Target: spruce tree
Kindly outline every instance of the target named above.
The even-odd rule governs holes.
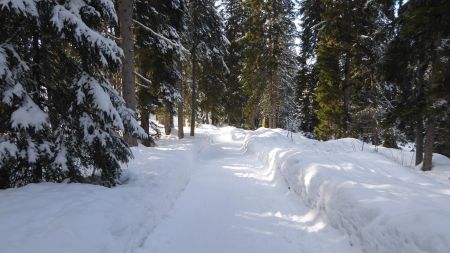
[[[215,1],[209,0],[190,0],[187,5],[189,14],[188,19],[187,38],[190,53],[191,69],[191,128],[190,135],[194,137],[195,131],[195,126],[197,114],[197,107],[199,88],[199,84],[201,81],[201,91],[206,95],[215,88],[223,89],[223,74],[228,71],[224,58],[227,53],[227,47],[229,42],[224,35],[223,28],[223,22],[215,6]]]
[[[244,109],[244,114],[246,119],[245,128],[255,129],[259,124],[258,118],[262,111],[261,104],[266,88],[266,80],[268,80],[268,71],[266,63],[268,56],[268,52],[266,49],[268,48],[264,26],[266,19],[266,12],[264,11],[264,1],[255,0],[245,1],[245,8],[249,10],[249,16],[247,24],[247,30],[242,41],[245,46],[242,53],[242,69],[239,77],[242,84],[242,89],[247,99]]]
[[[386,65],[394,68],[385,68],[385,75],[388,80],[392,80],[399,87],[398,106],[396,110],[404,126],[415,125],[416,155],[416,164],[422,163],[422,150],[424,153],[422,170],[428,170],[432,169],[432,154],[435,146],[444,147],[449,145],[446,140],[436,142],[435,138],[436,134],[445,134],[450,124],[448,119],[449,111],[448,101],[449,97],[449,78],[448,58],[450,47],[447,40],[450,36],[450,22],[446,15],[450,10],[450,5],[448,1],[425,1],[413,0],[404,4],[400,10],[399,23],[399,30],[397,38],[390,44],[386,54]]]
[[[319,42],[317,52],[317,65],[320,71],[317,92],[317,100],[319,104],[318,114],[319,124],[316,129],[317,136],[322,139],[337,138],[348,136],[359,137],[365,130],[360,128],[358,123],[361,113],[371,112],[370,105],[364,100],[366,96],[358,96],[374,88],[378,81],[375,75],[377,61],[380,57],[389,32],[389,22],[393,17],[395,1],[384,1],[380,2],[360,0],[354,1],[336,1],[322,0],[323,9],[320,20]]]
[[[109,73],[113,73],[119,69],[123,52],[113,41],[104,37],[101,33],[109,26],[113,26],[118,22],[112,1],[35,1],[19,2],[10,0],[0,2],[0,17],[4,31],[0,35],[0,82],[1,110],[0,137],[1,141],[0,154],[0,177],[1,187],[15,187],[34,182],[49,181],[60,182],[67,179],[73,182],[95,182],[108,186],[113,186],[119,181],[121,162],[127,162],[133,154],[120,136],[120,131],[141,137],[145,134],[133,116],[133,112],[126,107],[125,102],[112,87],[107,78]]]
[[[243,111],[247,98],[243,92],[242,85],[239,76],[241,75],[243,66],[243,56],[245,44],[242,42],[248,28],[249,16],[249,11],[244,2],[239,0],[229,0],[224,2],[225,33],[226,36],[230,42],[230,45],[228,49],[229,53],[225,56],[225,61],[229,69],[229,73],[226,74],[225,93],[223,97],[223,101],[226,120],[228,124],[235,125],[239,127],[243,127],[243,123],[245,119]]]
[[[160,0],[156,1],[142,0],[137,0],[135,13],[137,65],[138,77],[137,75],[138,106],[141,117],[141,125],[149,133],[149,113],[155,113],[159,109],[164,107],[163,112],[168,120],[164,120],[166,134],[170,134],[171,126],[170,118],[175,114],[175,106],[181,99],[181,95],[178,86],[182,76],[180,66],[179,66],[184,56],[184,48],[181,44],[181,35],[184,29],[185,1],[168,1]],[[144,144],[153,144],[148,141]]]
[[[248,99],[245,110],[247,121],[247,127],[255,128],[257,122],[258,114],[262,114],[262,118],[268,123],[267,126],[271,128],[275,128],[284,124],[283,119],[287,112],[281,110],[286,107],[285,104],[286,100],[282,99],[288,90],[293,90],[290,86],[293,82],[294,70],[293,66],[295,54],[294,45],[295,26],[293,22],[294,18],[293,5],[292,1],[267,1],[254,0],[246,2],[246,6],[250,12],[248,24],[248,31],[243,40],[246,45],[243,54],[244,58],[242,72],[240,77],[243,84],[243,89]]]
[[[317,112],[318,106],[316,98],[316,93],[318,77],[318,69],[315,63],[318,39],[318,33],[320,26],[322,7],[321,1],[311,0],[306,0],[301,2],[300,11],[301,30],[300,33],[300,53],[298,59],[299,68],[295,80],[297,86],[296,89],[296,99],[295,103],[296,109],[296,119],[301,130],[309,133],[313,132],[318,123],[317,116]]]

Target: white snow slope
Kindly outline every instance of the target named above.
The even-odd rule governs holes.
[[[126,184],[110,189],[98,186],[74,184],[35,184],[20,188],[0,191],[0,253],[54,253],[58,252],[113,253],[179,252],[206,253],[296,252],[339,253],[348,252],[385,253],[446,253],[450,252],[450,180],[435,176],[450,172],[450,159],[437,155],[439,171],[431,176],[400,165],[398,160],[387,154],[396,152],[385,149],[375,153],[373,148],[366,147],[361,151],[362,143],[352,139],[321,142],[307,139],[295,133],[292,142],[283,130],[260,129],[256,131],[246,131],[229,127],[221,128],[204,126],[198,130],[196,138],[180,141],[168,136],[157,148],[140,147],[133,150],[136,158],[125,171],[127,179]]]

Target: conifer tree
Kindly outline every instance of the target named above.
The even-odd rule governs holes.
[[[184,48],[181,44],[181,35],[184,29],[185,1],[170,1],[160,0],[156,1],[142,0],[136,0],[136,7],[135,24],[136,28],[137,68],[139,73],[137,77],[138,83],[138,107],[140,111],[142,127],[148,132],[149,130],[149,113],[155,113],[158,108],[164,107],[165,117],[169,119],[164,121],[166,130],[166,134],[170,134],[171,126],[170,118],[175,114],[175,107],[177,103],[181,99],[181,95],[177,87],[182,77],[180,66],[179,66],[184,56]]]
[[[357,128],[353,117],[359,117],[359,112],[366,110],[366,103],[362,102],[363,106],[358,104],[363,97],[358,97],[358,91],[370,90],[376,82],[375,72],[377,60],[380,56],[381,46],[386,43],[389,20],[393,19],[394,1],[384,1],[380,2],[360,0],[354,1],[336,1],[322,0],[323,10],[321,14],[319,41],[317,52],[317,65],[320,71],[317,92],[317,100],[319,105],[318,114],[319,124],[316,129],[317,136],[322,139],[337,138],[347,136],[357,137],[362,130]]]
[[[128,161],[132,154],[126,143],[121,139],[119,132],[129,133],[135,136],[146,136],[133,116],[133,112],[126,107],[125,102],[112,87],[107,78],[108,74],[118,70],[120,66],[123,53],[113,40],[105,38],[101,33],[108,25],[113,26],[118,22],[113,4],[110,0],[85,2],[77,0],[55,1],[19,1],[7,0],[0,3],[0,20],[4,31],[0,35],[0,118],[0,187],[10,187],[21,186],[31,182],[52,181],[58,182],[68,179],[73,182],[93,181],[110,187],[117,183],[120,175],[120,163]]]
[[[316,92],[318,77],[318,69],[315,63],[315,61],[318,39],[318,33],[320,26],[322,7],[321,1],[311,0],[306,0],[301,2],[300,11],[301,30],[300,33],[300,53],[298,59],[299,69],[296,78],[296,93],[297,97],[295,102],[296,106],[296,118],[299,122],[300,130],[310,133],[312,133],[317,125],[317,107]]]
[[[230,124],[242,127],[242,122],[245,120],[243,111],[247,98],[243,92],[242,88],[242,84],[239,78],[241,74],[243,66],[243,60],[244,46],[243,39],[248,29],[249,10],[244,2],[239,0],[229,0],[224,2],[225,32],[226,36],[230,42],[230,45],[228,49],[229,53],[225,56],[225,61],[229,69],[229,73],[226,74],[226,80],[225,84],[226,88],[223,101],[226,120],[228,124]]]
[[[188,0],[188,30],[187,38],[190,53],[191,69],[191,122],[191,128],[190,135],[194,137],[195,131],[195,125],[197,113],[197,104],[199,88],[199,82],[202,82],[202,91],[208,93],[207,88],[213,89],[214,85],[222,90],[224,83],[216,81],[223,79],[222,74],[228,71],[224,58],[227,52],[226,48],[229,42],[224,35],[223,28],[223,22],[215,6],[215,1],[209,0]]]
[[[254,0],[246,2],[247,7],[250,12],[248,24],[249,27],[244,39],[246,45],[243,55],[244,58],[242,72],[240,77],[244,87],[243,89],[248,99],[245,110],[248,127],[252,128],[256,127],[257,112],[262,113],[264,119],[267,119],[269,127],[274,128],[282,125],[283,121],[282,108],[287,108],[282,103],[286,100],[281,99],[283,93],[292,82],[293,74],[293,65],[295,53],[293,47],[295,31],[293,5],[292,1],[267,1]]]
[[[385,57],[387,66],[384,70],[387,80],[393,81],[399,88],[399,93],[396,110],[398,117],[405,126],[415,125],[416,155],[416,164],[421,164],[423,154],[423,170],[430,170],[432,166],[432,154],[435,146],[444,147],[449,145],[447,141],[438,141],[438,146],[435,139],[436,134],[444,134],[450,125],[448,117],[449,113],[449,67],[448,58],[450,51],[450,46],[448,42],[450,37],[450,22],[446,15],[450,10],[450,3],[446,1],[423,1],[416,0],[405,3],[400,12],[399,23],[399,30],[397,38],[390,44]]]

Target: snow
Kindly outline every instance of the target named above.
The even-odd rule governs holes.
[[[304,205],[297,205],[298,198],[286,188],[283,182],[275,179],[268,178],[263,169],[264,164],[242,153],[241,146],[245,132],[231,128],[217,129],[210,127],[206,129],[207,137],[204,141],[208,145],[201,145],[198,151],[197,165],[185,190],[165,220],[161,223],[136,252],[139,253],[150,252],[167,253],[171,252],[222,253],[234,252],[239,253],[252,252],[359,252],[348,244],[346,238],[327,225]],[[202,131],[196,128],[197,133]]]
[[[30,97],[26,96],[25,95],[25,99],[21,107],[14,111],[11,116],[11,124],[12,128],[19,129],[33,128],[37,130],[43,129],[47,124],[48,115],[44,112],[34,103]]]
[[[6,156],[16,156],[18,150],[17,146],[8,140],[3,140],[5,139],[0,138],[0,166],[1,164],[1,160]]]
[[[38,16],[38,12],[36,6],[36,1],[34,0],[0,0],[0,10],[7,9],[13,11],[17,14],[28,15],[36,17]]]
[[[261,129],[247,136],[245,147],[246,152],[252,154],[265,161],[268,173],[279,174],[285,179],[291,189],[295,191],[312,210],[316,210],[327,223],[347,234],[351,239],[352,244],[361,247],[363,252],[439,252],[446,253],[450,247],[450,234],[448,233],[450,225],[450,182],[428,177],[422,173],[402,166],[382,154],[360,149],[362,143],[353,139],[346,139],[322,142],[307,139],[295,134],[292,142],[286,137],[286,131]],[[438,155],[437,163],[440,170],[450,171],[450,159]]]
[[[59,165],[57,166],[61,167],[62,171],[66,172],[68,171],[67,162],[67,150],[65,146],[63,145],[60,147],[55,158],[54,164]]]
[[[441,176],[450,171],[450,158],[435,154],[433,173],[439,177],[404,166],[387,154],[389,149],[374,148],[353,139],[345,139],[323,142],[308,139],[298,134],[288,139],[285,131],[264,129],[249,131],[228,127],[221,128],[205,125],[196,130],[196,137],[179,141],[173,136],[164,136],[157,148],[133,147],[134,160],[124,170],[122,184],[114,188],[79,184],[31,184],[23,188],[0,190],[0,252],[29,253],[84,252],[88,253],[201,252],[312,252],[418,253],[422,252],[447,253],[450,246],[450,181]],[[0,152],[15,152],[11,145],[2,142]]]
[[[86,97],[82,90],[83,89],[87,90],[87,92],[93,99],[93,106],[101,111],[106,113],[112,122],[114,126],[120,129],[124,129],[123,123],[119,113],[116,109],[114,105],[112,104],[111,99],[100,83],[87,73],[83,73],[77,82],[76,87],[78,87],[77,94],[77,103],[80,104],[83,102]]]
[[[190,162],[193,155],[192,142],[188,140],[181,142],[167,139],[160,142],[161,148],[146,148],[141,146],[133,149],[135,158],[124,171],[125,184],[112,188],[107,188],[93,185],[75,184],[53,184],[49,183],[31,184],[21,188],[0,190],[0,252],[17,253],[27,253],[31,252],[42,253],[77,253],[81,252],[90,253],[106,252],[111,253],[121,253],[132,252],[153,229],[169,209],[188,181],[190,172],[193,166]]]
[[[91,7],[85,1],[79,0],[73,0],[64,5],[57,4],[53,7],[51,21],[54,26],[61,35],[61,37],[68,37],[83,45],[83,46],[88,45],[87,49],[91,54],[99,57],[103,67],[108,67],[108,60],[110,60],[117,64],[120,64],[123,53],[122,49],[112,40],[106,38],[96,31],[92,29],[85,24],[80,16],[80,9]],[[101,0],[103,9],[110,17],[117,20],[111,0]]]

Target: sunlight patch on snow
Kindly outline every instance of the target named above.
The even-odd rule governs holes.
[[[312,233],[316,233],[319,232],[327,226],[327,224],[321,220],[317,220],[317,212],[311,211],[301,216],[300,215],[284,214],[279,211],[275,212],[266,212],[262,213],[250,212],[243,212],[236,215],[236,216],[248,219],[254,220],[258,218],[272,219],[280,226],[287,226]]]
[[[286,138],[286,131],[279,129],[266,129],[262,128],[247,134],[242,150],[265,163],[264,171],[271,171],[285,180],[289,187],[306,203],[312,208],[319,211],[319,215],[325,222],[349,235],[352,239],[352,243],[360,245],[365,252],[396,252],[401,253],[424,252],[433,252],[446,253],[450,245],[450,234],[442,232],[443,227],[450,226],[450,202],[449,195],[450,183],[444,176],[450,174],[450,159],[437,154],[433,158],[434,166],[431,173],[418,172],[407,167],[411,161],[413,152],[409,152],[378,147],[378,153],[373,146],[367,145],[363,146],[361,141],[349,138],[324,142],[307,139],[295,133],[292,139]],[[433,174],[442,176],[435,178]],[[426,206],[429,211],[422,210]],[[434,222],[440,220],[439,225]]]

